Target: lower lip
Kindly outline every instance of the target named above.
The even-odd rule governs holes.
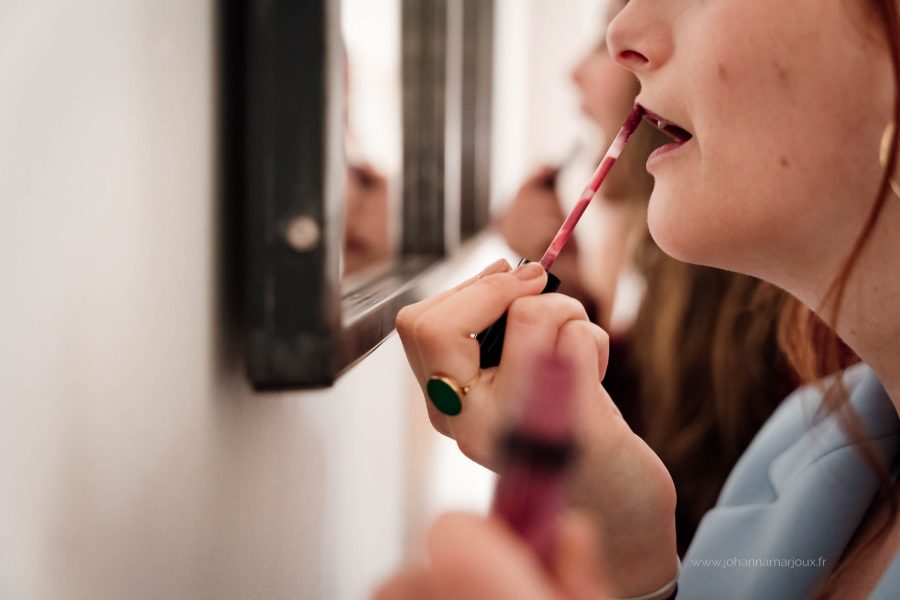
[[[667,144],[660,147],[651,153],[647,160],[646,167],[648,171],[663,161],[671,157],[681,149],[693,140],[689,140],[684,142],[676,142]]]

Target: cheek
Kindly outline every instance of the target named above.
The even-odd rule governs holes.
[[[648,223],[652,236],[664,251],[678,260],[759,275],[760,266],[756,261],[766,259],[763,255],[767,248],[785,249],[785,244],[798,238],[798,223],[809,222],[823,196],[809,193],[810,184],[817,185],[821,175],[815,165],[827,157],[810,154],[804,143],[792,144],[771,134],[765,139],[751,139],[752,131],[736,127],[720,129],[684,149],[685,154],[656,168],[657,181],[648,209]],[[833,146],[819,143],[818,147],[832,151]]]
[[[830,0],[820,19],[812,23],[802,10],[814,8],[810,1],[800,0],[795,8],[778,7],[768,0],[751,3],[726,5],[731,13],[714,22],[705,21],[697,31],[681,40],[679,60],[689,59],[691,78],[668,81],[660,88],[679,91],[679,100],[690,107],[690,118],[698,136],[690,157],[660,171],[647,216],[652,235],[663,250],[679,259],[772,278],[771,266],[812,259],[810,248],[833,252],[850,244],[878,184],[877,143],[888,116],[893,95],[891,75],[881,49],[869,46],[847,25],[846,18]],[[781,22],[773,26],[764,13],[780,9]],[[830,248],[822,248],[822,239],[828,239]],[[768,23],[767,27],[754,27],[754,23]]]
[[[836,260],[848,252],[866,217],[870,200],[875,197],[880,171],[876,158],[878,132],[871,131],[849,152],[834,145],[833,136],[840,135],[836,129],[824,129],[821,138],[815,138],[813,130],[796,142],[782,138],[779,147],[759,146],[733,156],[723,151],[661,171],[648,208],[648,224],[651,234],[663,251],[679,260],[740,272],[775,281],[782,280],[785,272],[814,268],[818,262]]]

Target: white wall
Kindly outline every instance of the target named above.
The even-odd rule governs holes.
[[[500,212],[519,187],[526,176],[542,165],[559,163],[570,152],[578,136],[581,121],[578,95],[570,76],[572,69],[590,46],[596,43],[596,37],[601,30],[605,0],[496,0],[495,89],[493,116],[494,120],[495,150],[492,159],[492,193],[494,213]]]
[[[255,395],[247,386],[222,295],[217,192],[215,187],[212,1],[3,0],[0,4],[0,499],[0,599],[283,598],[352,599],[365,597],[370,586],[417,549],[422,523],[437,510],[458,506],[484,510],[492,479],[429,429],[420,396],[412,387],[397,339],[390,340],[328,391]],[[458,279],[505,249],[488,245],[435,277],[442,282]]]
[[[407,368],[394,338],[327,392],[257,395],[248,390],[218,293],[217,200],[214,179],[213,5],[209,2],[99,0],[22,2],[0,2],[0,485],[0,599],[225,598],[362,598],[371,584],[402,561],[416,482],[407,459],[410,443],[428,449],[433,441],[409,392]]]

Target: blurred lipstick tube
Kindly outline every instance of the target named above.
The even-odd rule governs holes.
[[[566,362],[554,357],[540,357],[530,371],[532,381],[520,382],[518,390],[525,395],[521,414],[512,429],[500,439],[498,451],[500,456],[500,474],[495,492],[492,513],[504,520],[535,552],[545,567],[550,568],[555,552],[555,542],[558,523],[565,506],[567,475],[575,456],[573,399],[572,394],[572,367]]]

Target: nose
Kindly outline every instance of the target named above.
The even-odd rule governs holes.
[[[645,0],[631,0],[617,15],[610,24],[607,31],[607,44],[611,55],[618,63],[639,76],[660,68],[671,56],[673,48],[670,22],[664,6],[675,3],[662,3]]]
[[[580,88],[583,84],[584,80],[584,71],[589,57],[583,57],[574,67],[570,74],[571,79],[574,84]]]

